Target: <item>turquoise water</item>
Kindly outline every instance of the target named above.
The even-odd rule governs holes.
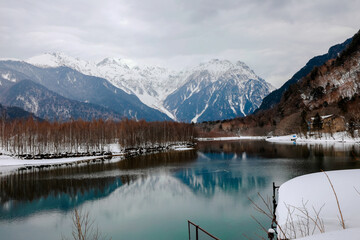
[[[236,142],[211,142],[199,144],[197,150],[156,154],[129,159],[116,163],[106,163],[73,168],[64,168],[55,170],[5,176],[0,179],[1,194],[0,199],[0,239],[61,239],[62,236],[70,238],[72,229],[71,216],[75,208],[90,215],[98,229],[113,239],[188,239],[187,219],[192,221],[221,239],[245,239],[244,234],[249,237],[256,238],[256,234],[265,236],[251,216],[255,216],[268,229],[271,223],[254,210],[248,198],[259,202],[258,193],[266,197],[271,195],[273,182],[280,184],[298,175],[325,170],[360,168],[359,153],[359,146],[345,145],[287,145],[268,143],[264,141],[238,141]]]

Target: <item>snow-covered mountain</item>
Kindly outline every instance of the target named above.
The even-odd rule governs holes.
[[[85,61],[80,59],[68,56],[62,53],[49,53],[27,59],[26,62],[43,68],[65,66],[76,70],[84,74],[104,78],[111,82],[112,84],[130,94],[134,94],[145,104],[150,107],[161,111],[173,119],[188,122],[193,122],[224,119],[247,115],[251,113],[260,105],[263,98],[273,90],[272,86],[264,80],[259,77],[245,64],[241,62],[232,63],[226,60],[219,60],[215,59],[192,68],[181,71],[172,71],[166,68],[154,66],[140,66],[130,60],[118,58],[106,58],[98,63]]]
[[[175,119],[175,116],[165,109],[162,103],[167,96],[179,87],[182,83],[181,73],[169,70],[165,68],[153,66],[139,66],[131,60],[118,58],[106,58],[99,62],[98,63],[86,61],[66,55],[62,53],[47,53],[42,55],[36,56],[25,61],[39,67],[54,67],[65,66],[76,70],[84,74],[104,78],[111,82],[115,86],[130,94],[134,94],[145,104],[150,107],[161,111],[168,115],[170,118]]]
[[[272,91],[273,87],[264,80],[259,77],[244,63],[239,61],[235,63],[225,60],[214,59],[207,63],[204,63],[192,69],[187,77],[184,85],[168,96],[164,102],[164,106],[176,116],[178,120],[195,122],[217,120],[227,119],[250,114],[261,104],[262,99]]]
[[[0,95],[4,97],[9,90],[16,84],[24,80],[30,80],[45,87],[42,92],[35,92],[31,97],[32,101],[22,101],[22,103],[31,103],[31,106],[26,109],[36,109],[36,105],[41,109],[59,109],[54,105],[56,101],[51,100],[54,95],[46,93],[45,90],[49,90],[69,100],[74,100],[82,103],[86,103],[98,105],[98,107],[102,107],[100,111],[89,112],[91,108],[84,106],[84,108],[74,108],[69,106],[81,106],[77,103],[67,104],[66,112],[71,115],[65,117],[77,117],[87,109],[90,119],[96,114],[101,112],[105,113],[104,107],[108,109],[107,117],[100,117],[106,120],[109,116],[113,115],[113,119],[126,117],[129,118],[144,119],[148,121],[152,121],[171,120],[168,116],[157,110],[149,107],[144,104],[133,94],[129,94],[118,88],[105,79],[93,76],[83,74],[78,71],[68,67],[62,66],[54,68],[40,68],[22,61],[0,61]],[[19,102],[15,103],[13,97],[8,94],[7,99],[0,98],[0,100],[9,105],[15,104],[20,107]],[[46,114],[52,112],[51,116],[47,115],[48,119],[57,118],[56,111],[43,112]],[[25,96],[26,91],[23,91],[19,99],[29,99],[29,96]],[[118,116],[114,116],[111,112],[116,112]],[[64,104],[61,109],[66,106]],[[73,109],[78,112],[71,111]]]

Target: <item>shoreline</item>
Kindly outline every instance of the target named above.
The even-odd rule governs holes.
[[[64,167],[79,166],[87,164],[93,164],[105,162],[112,163],[118,162],[123,160],[129,158],[141,155],[152,154],[169,151],[184,151],[191,150],[195,149],[195,145],[190,143],[182,144],[171,144],[164,146],[153,147],[143,148],[142,147],[136,148],[132,148],[126,149],[122,151],[112,152],[105,152],[107,154],[92,156],[69,157],[46,159],[45,158],[39,159],[25,159],[20,157],[3,154],[0,155],[0,177],[10,174],[19,172],[46,169],[50,169]],[[73,153],[68,154],[73,156]]]
[[[313,133],[312,135],[308,134],[305,136],[301,134],[301,135],[294,134],[288,135],[271,137],[266,139],[266,141],[272,142],[276,142],[305,143],[352,143],[352,144],[356,143],[360,143],[360,137],[352,137],[349,133],[345,132],[337,132],[332,134],[330,133]]]
[[[350,136],[348,132],[338,132],[333,134],[327,133],[322,133],[321,136],[317,136],[317,133],[310,136],[305,136],[301,135],[293,134],[278,136],[271,136],[273,137],[265,136],[241,136],[219,137],[202,137],[195,139],[200,142],[217,141],[225,141],[248,140],[265,140],[269,142],[280,143],[285,143],[283,144],[290,143],[292,144],[296,143],[303,144],[320,143],[318,144],[327,143],[348,143],[353,144],[360,143],[360,137],[356,137],[354,138]]]
[[[268,137],[264,136],[234,136],[230,137],[216,137],[210,138],[212,137],[200,138],[196,138],[196,140],[200,142],[213,141],[225,141],[242,140],[264,140]]]

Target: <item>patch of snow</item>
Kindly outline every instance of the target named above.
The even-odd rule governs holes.
[[[8,73],[4,74],[6,73],[2,74],[1,75],[2,78],[7,80],[11,82],[15,82],[18,80],[16,78],[12,77],[10,73]]]
[[[326,119],[333,116],[333,114],[328,115],[320,116],[322,120]],[[316,117],[312,117],[311,120],[314,120],[315,118]]]
[[[179,151],[185,151],[190,150],[194,150],[194,148],[182,147],[177,147],[179,148],[174,148],[174,150]]]
[[[22,101],[24,105],[24,109],[31,112],[35,114],[37,114],[39,109],[39,105],[37,99],[34,97],[29,97],[29,101],[28,101],[22,96],[17,96],[16,99],[18,101]]]
[[[234,136],[232,137],[223,137],[205,138],[198,138],[195,140],[200,141],[225,141],[242,140],[263,140],[267,138],[266,136]]]
[[[277,136],[265,139],[267,140],[265,141],[274,142],[293,142],[297,140],[297,135],[295,134],[290,134],[292,135],[281,136]]]
[[[191,122],[196,123],[199,117],[205,112],[209,105],[207,103],[206,105],[202,111],[200,113],[196,114],[196,115],[191,121]]]

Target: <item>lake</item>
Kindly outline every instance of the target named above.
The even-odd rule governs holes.
[[[137,157],[120,161],[116,163],[105,163],[68,168],[8,175],[0,178],[0,239],[58,239],[71,237],[72,225],[71,219],[74,209],[78,209],[83,213],[89,213],[98,229],[113,239],[188,239],[187,219],[192,221],[222,240],[245,239],[244,235],[255,239],[257,235],[265,236],[251,216],[255,217],[268,229],[272,223],[254,210],[249,198],[259,203],[258,193],[265,197],[270,197],[272,193],[272,183],[280,184],[299,175],[326,170],[360,168],[360,145],[333,144],[323,145],[302,145],[269,143],[262,140],[242,140],[225,142],[200,142],[195,150],[170,152]]]

